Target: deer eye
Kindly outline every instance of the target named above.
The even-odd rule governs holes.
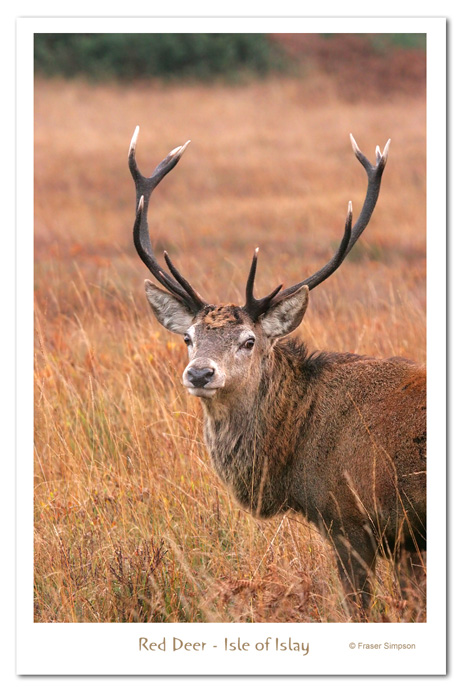
[[[253,349],[255,342],[255,338],[251,337],[244,341],[240,347],[240,349],[251,350]]]
[[[185,334],[184,337],[184,341],[187,346],[190,346],[192,343],[192,341],[189,335],[187,334]]]

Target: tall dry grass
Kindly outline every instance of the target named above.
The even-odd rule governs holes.
[[[155,323],[144,297],[142,282],[148,274],[134,251],[131,236],[134,211],[133,187],[125,157],[135,124],[142,126],[137,155],[141,169],[148,173],[173,148],[189,138],[193,141],[181,162],[154,194],[150,221],[156,252],[167,249],[180,268],[208,300],[241,302],[252,250],[259,244],[258,295],[263,295],[279,282],[291,284],[325,263],[341,238],[348,199],[358,213],[365,193],[365,175],[352,153],[348,137],[350,130],[371,159],[375,145],[393,139],[378,207],[363,239],[337,274],[312,293],[310,309],[298,335],[312,348],[342,350],[379,356],[402,355],[425,361],[425,107],[423,97],[392,96],[343,103],[329,82],[316,77],[271,79],[258,85],[163,87],[154,83],[129,87],[37,81],[35,96],[36,340],[35,385],[35,620],[42,622],[161,621],[342,622],[349,618],[331,549],[307,523],[292,515],[258,522],[239,508],[209,467],[202,439],[202,418],[198,399],[187,396],[179,380],[186,361],[184,344]],[[390,566],[380,563],[371,621],[423,620],[425,612],[414,588],[411,600],[404,607]]]

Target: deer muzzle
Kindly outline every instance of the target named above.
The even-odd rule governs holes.
[[[190,363],[186,368],[183,374],[183,383],[191,395],[206,398],[212,398],[218,389],[223,387],[225,383],[225,377],[213,360],[201,360],[197,359]]]

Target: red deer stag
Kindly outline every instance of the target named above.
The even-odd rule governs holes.
[[[262,299],[253,296],[258,248],[254,253],[246,287],[246,304],[208,304],[180,273],[165,251],[166,271],[159,266],[150,243],[147,216],[150,194],[165,175],[176,165],[190,142],[171,151],[149,178],[141,175],[135,160],[137,127],[129,148],[129,167],[136,186],[136,212],[133,241],[140,257],[162,287],[145,280],[146,297],[158,321],[167,329],[184,337],[190,360],[183,374],[183,384],[193,396],[200,397],[205,415],[205,439],[213,467],[241,505],[255,515],[264,518],[289,510],[302,514],[333,541],[341,579],[353,604],[366,608],[370,600],[370,586],[378,553],[397,561],[406,560],[422,569],[426,538],[426,405],[424,368],[399,357],[380,359],[348,353],[317,352],[309,355],[303,345],[292,339],[283,339],[299,326],[307,309],[310,292],[337,270],[367,226],[377,201],[390,141],[381,152],[377,146],[375,167],[362,153],[351,135],[353,151],[368,175],[368,187],[361,213],[353,227],[350,201],[342,241],[332,259],[310,277],[284,290],[279,286]]]

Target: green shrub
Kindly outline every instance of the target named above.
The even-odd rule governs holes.
[[[166,78],[176,77],[208,80],[221,75],[233,79],[239,75],[247,73],[263,75],[270,71],[283,68],[286,62],[284,56],[276,44],[266,34],[36,34],[34,49],[36,73],[48,76],[61,76],[68,77],[85,76],[94,80],[104,80],[110,78],[126,80],[156,76]]]
[[[426,33],[404,33],[406,34],[395,33],[391,34],[374,34],[370,36],[372,46],[376,51],[387,52],[394,48],[426,50]]]

